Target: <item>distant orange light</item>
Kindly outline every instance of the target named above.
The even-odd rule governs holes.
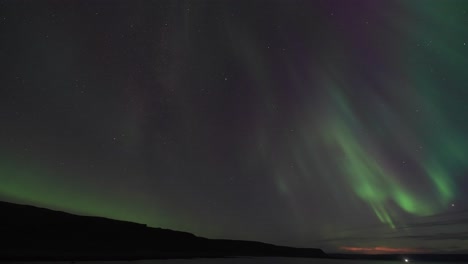
[[[409,248],[396,248],[380,246],[374,247],[350,247],[344,246],[340,248],[347,251],[349,251],[358,253],[369,254],[389,254],[410,253],[420,253],[427,252],[419,249]]]

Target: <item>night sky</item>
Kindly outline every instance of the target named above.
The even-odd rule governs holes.
[[[217,1],[213,0],[185,1],[0,1],[0,200],[28,204],[85,215],[96,215],[189,232],[205,237],[255,240],[291,246],[319,247],[329,252],[468,252],[468,30],[468,1],[436,0],[351,1],[347,0]]]

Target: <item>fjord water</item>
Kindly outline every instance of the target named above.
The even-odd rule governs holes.
[[[405,262],[403,261],[392,261],[370,260],[348,260],[326,259],[302,258],[275,258],[271,257],[251,258],[243,258],[227,258],[219,259],[221,258],[205,259],[183,259],[161,260],[124,261],[90,261],[82,262],[78,261],[73,263],[78,264],[78,263],[93,264],[127,264],[125,263],[134,264],[344,264],[348,263],[353,264],[400,264]],[[32,262],[30,263],[20,262],[26,264],[44,264],[47,262]],[[69,262],[55,262],[55,264],[69,264],[73,262],[67,261]],[[416,262],[419,263],[427,263],[425,262]]]
[[[387,264],[397,264],[405,263],[402,261],[389,261],[367,260],[347,260],[325,259],[303,258],[277,258],[263,257],[261,258],[239,258],[217,259],[204,259],[182,260],[174,260],[160,261],[162,260],[154,261],[142,261],[137,264],[344,264],[348,263],[353,264],[380,264],[378,263]]]

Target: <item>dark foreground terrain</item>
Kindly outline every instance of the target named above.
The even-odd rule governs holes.
[[[236,256],[270,256],[293,257],[328,257],[321,249],[283,247],[259,242],[227,240],[216,240],[199,237],[189,233],[149,227],[143,224],[120,221],[97,217],[81,216],[31,206],[0,202],[0,260],[124,260],[170,258],[215,257]]]

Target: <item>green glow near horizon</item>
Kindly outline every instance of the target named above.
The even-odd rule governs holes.
[[[20,166],[3,158],[0,164],[0,195],[11,201],[45,207],[50,209],[59,210],[82,215],[97,216],[145,224],[155,227],[169,227],[170,224],[175,225],[176,223],[171,219],[158,215],[156,210],[155,205],[150,205],[154,210],[148,210],[149,207],[144,207],[142,203],[135,202],[134,199],[126,197],[106,197],[101,193],[97,193],[76,182],[71,183],[61,182],[56,172],[46,171],[40,166],[34,166],[29,164],[27,168],[24,165]]]

